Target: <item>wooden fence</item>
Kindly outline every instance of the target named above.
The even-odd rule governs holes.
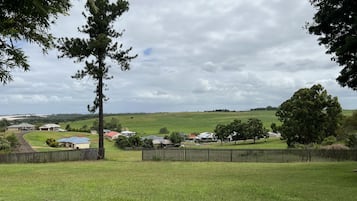
[[[238,162],[272,162],[276,163],[291,162],[305,162],[340,161],[357,161],[357,150],[338,150],[292,149],[279,149],[281,150],[273,149],[243,149],[245,150],[237,149],[158,149],[154,150],[142,150],[142,161],[155,160],[184,161],[205,161]]]
[[[0,163],[43,163],[48,162],[71,161],[93,160],[97,160],[97,149],[93,148],[89,149],[70,150],[58,151],[42,152],[22,153],[18,153],[0,154]]]

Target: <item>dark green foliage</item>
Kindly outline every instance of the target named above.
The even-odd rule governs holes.
[[[27,57],[21,48],[16,47],[18,41],[24,41],[38,44],[45,52],[52,46],[53,36],[48,31],[51,25],[59,14],[66,14],[70,6],[69,0],[54,0],[50,1],[46,0],[2,0],[0,3],[0,83],[6,84],[13,79],[11,73],[12,69],[19,68],[25,71],[29,70],[29,65],[27,59]]]
[[[0,122],[0,132],[4,132],[6,129],[10,124],[6,119],[1,119]]]
[[[59,144],[54,138],[50,138],[46,140],[46,144],[51,147],[58,147],[59,145]]]
[[[135,135],[134,136],[130,136],[128,139],[129,143],[129,146],[133,148],[141,147],[142,145],[142,141],[140,137]]]
[[[357,134],[351,134],[349,135],[348,136],[348,137],[346,141],[346,145],[350,148],[352,148],[357,149]]]
[[[258,119],[254,118],[250,118],[247,122],[245,128],[247,130],[245,130],[247,138],[248,139],[253,139],[255,144],[256,139],[259,139],[264,137],[265,136],[266,136],[267,131],[264,129],[262,121]]]
[[[10,147],[12,148],[16,148],[19,144],[17,137],[13,134],[12,134],[8,136],[7,135],[6,140],[10,143]]]
[[[137,56],[130,56],[129,53],[132,48],[122,50],[122,44],[112,41],[121,36],[123,32],[118,32],[113,28],[113,24],[117,18],[129,9],[129,3],[124,0],[118,0],[114,3],[111,3],[107,0],[88,0],[85,6],[87,13],[82,13],[87,20],[87,24],[78,29],[81,33],[88,35],[88,38],[62,38],[58,40],[59,45],[57,47],[62,54],[58,57],[66,57],[75,59],[75,62],[84,62],[85,64],[84,68],[76,73],[72,78],[81,79],[88,76],[97,82],[95,93],[96,95],[92,106],[88,105],[88,109],[90,112],[94,112],[99,108],[98,121],[98,132],[99,136],[98,155],[98,159],[104,159],[104,151],[103,130],[104,126],[103,113],[103,101],[107,100],[107,99],[103,92],[105,85],[104,81],[113,78],[109,74],[110,65],[106,63],[108,59],[110,59],[117,63],[123,71],[129,70],[129,62]]]
[[[330,145],[334,144],[337,140],[335,136],[329,136],[325,138],[324,138],[321,144],[324,145]]]
[[[313,19],[313,23],[307,23],[306,27],[310,33],[318,36],[319,45],[324,45],[327,49],[326,53],[333,55],[332,60],[337,62],[342,67],[343,67],[337,80],[340,85],[349,87],[357,91],[357,36],[356,32],[357,28],[357,0],[310,0],[310,4],[317,9]]]
[[[11,147],[10,142],[5,139],[4,137],[0,136],[0,151],[9,151]]]
[[[258,119],[254,118],[250,118],[247,122],[242,122],[241,120],[237,120],[237,119],[230,123],[226,125],[220,124],[217,125],[214,132],[218,137],[222,141],[226,139],[229,135],[231,135],[233,140],[236,141],[240,140],[253,139],[255,144],[255,140],[258,139],[262,138],[267,135],[266,134],[267,132],[263,125],[262,121]]]
[[[278,125],[277,127],[276,123],[272,123],[271,126],[272,132],[277,133],[278,131]]]
[[[154,147],[152,139],[144,139],[143,142],[142,147],[148,149],[150,149]]]
[[[169,133],[169,129],[168,131],[167,127],[162,127],[164,128],[160,128],[159,133],[160,134],[168,134]]]
[[[346,118],[344,122],[343,126],[346,132],[352,132],[357,131],[357,111],[353,112],[352,116]]]
[[[183,141],[183,137],[181,136],[179,132],[173,132],[169,135],[168,139],[174,144],[179,144]]]
[[[337,98],[327,94],[327,91],[320,85],[314,85],[310,88],[303,88],[296,91],[292,97],[280,105],[279,109],[276,113],[276,115],[282,123],[281,127],[278,128],[281,133],[283,138],[287,140],[288,147],[290,147],[297,143],[306,145],[312,143],[316,143],[320,144],[325,137],[337,135],[337,130],[339,129],[342,117],[342,110]]]
[[[71,127],[70,124],[67,124],[65,128],[65,130],[70,131],[71,131]]]
[[[223,141],[223,140],[227,138],[231,133],[231,130],[229,126],[230,125],[218,124],[215,129],[214,132],[217,137],[221,140],[222,143]]]
[[[120,136],[115,140],[115,144],[118,148],[123,149],[127,147],[130,147],[130,144],[128,138],[124,136]]]

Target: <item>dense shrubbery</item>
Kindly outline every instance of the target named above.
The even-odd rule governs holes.
[[[169,133],[169,129],[168,131],[167,127],[162,127],[164,128],[160,128],[159,133],[160,134],[168,134]]]
[[[55,139],[51,138],[50,138],[46,140],[46,144],[51,147],[58,147],[59,145],[59,144]]]
[[[10,151],[10,150],[15,148],[19,145],[17,137],[13,134],[10,135],[6,137],[2,136],[0,136],[0,151]]]
[[[146,139],[142,140],[140,137],[135,135],[130,137],[120,136],[115,140],[115,144],[118,148],[122,149],[129,148],[137,149],[135,148],[153,148],[153,143],[151,139]]]

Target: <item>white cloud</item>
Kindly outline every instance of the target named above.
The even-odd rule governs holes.
[[[308,34],[303,28],[305,22],[311,20],[314,12],[308,1],[294,0],[287,1],[279,0],[264,1],[228,0],[223,1],[217,0],[174,1],[160,0],[151,1],[143,0],[130,0],[130,9],[114,24],[117,31],[125,30],[123,37],[118,40],[127,48],[133,46],[132,54],[140,55],[131,64],[131,70],[123,73],[117,65],[112,63],[111,73],[115,78],[106,82],[109,90],[104,92],[110,99],[105,105],[105,112],[199,111],[221,108],[241,110],[270,105],[277,106],[292,95],[298,89],[320,83],[333,95],[338,96],[343,108],[356,108],[356,97],[354,91],[339,87],[335,80],[341,68],[331,61],[329,55],[325,55],[325,48],[318,45],[315,37]],[[51,51],[45,56],[35,44],[21,44],[29,58],[31,68],[30,72],[14,71],[15,81],[1,88],[0,105],[3,114],[14,113],[55,113],[86,112],[87,105],[92,103],[94,98],[95,82],[87,78],[77,80],[70,78],[84,65],[74,63],[68,59],[57,59],[57,51]],[[70,16],[60,17],[52,31],[56,37],[83,37],[84,35],[77,32],[77,27],[83,25],[85,21],[81,14],[85,0],[73,1]]]

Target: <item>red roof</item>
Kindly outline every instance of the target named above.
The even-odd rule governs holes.
[[[111,137],[113,137],[117,135],[119,135],[119,133],[114,131],[113,131],[106,133],[105,136],[113,138]]]

